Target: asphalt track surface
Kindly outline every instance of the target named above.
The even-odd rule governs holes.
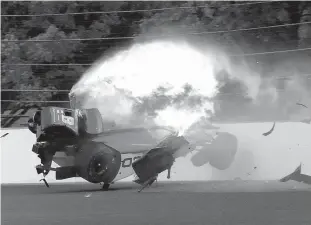
[[[265,225],[311,225],[311,186],[296,182],[280,183],[276,181],[265,182],[261,181],[212,181],[208,182],[176,182],[168,183],[160,182],[138,194],[138,185],[130,183],[120,183],[111,186],[111,190],[107,192],[99,190],[100,186],[91,184],[51,184],[51,188],[46,188],[44,184],[34,185],[2,185],[2,208],[1,225],[53,225],[57,224],[76,225],[89,225],[93,224],[114,225],[147,225],[166,224],[170,225],[181,224],[193,225],[197,224],[204,225],[216,224],[223,225]]]

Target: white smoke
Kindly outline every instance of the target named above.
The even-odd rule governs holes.
[[[202,52],[197,50],[186,42],[162,41],[154,41],[146,44],[136,44],[124,51],[118,53],[110,59],[103,61],[99,61],[88,71],[83,76],[73,87],[70,94],[74,94],[77,100],[80,101],[80,107],[87,108],[95,107],[99,109],[103,117],[115,120],[118,123],[129,125],[139,117],[144,117],[148,116],[142,112],[139,116],[134,108],[143,103],[143,99],[149,99],[154,98],[156,92],[161,88],[165,91],[161,94],[168,97],[169,101],[163,107],[157,108],[153,105],[148,106],[153,107],[156,114],[152,121],[158,125],[166,125],[171,126],[177,129],[182,133],[195,122],[202,117],[210,116],[206,112],[214,112],[212,101],[201,101],[197,104],[192,104],[189,107],[190,98],[194,96],[198,96],[205,99],[209,99],[217,93],[217,84],[216,75],[219,71],[224,69],[220,61],[218,61],[215,52]],[[181,96],[185,93],[186,87],[191,87],[191,91],[177,105],[171,100],[177,96]]]
[[[277,89],[276,79],[269,76],[262,78],[260,67],[252,68],[245,62],[236,63],[216,49],[205,46],[195,47],[184,41],[168,40],[158,40],[147,43],[136,44],[123,51],[118,52],[113,56],[104,60],[100,60],[85,73],[82,77],[73,87],[70,94],[74,95],[82,108],[90,108],[94,107],[99,109],[104,119],[113,120],[117,123],[125,126],[154,124],[171,126],[183,133],[194,123],[204,117],[209,117],[214,111],[214,104],[210,99],[216,95],[221,81],[221,74],[226,74],[230,79],[237,80],[245,86],[247,96],[251,98],[256,107],[264,106],[272,109],[280,107],[277,103],[282,99]],[[265,112],[258,108],[259,112]],[[227,112],[229,117],[231,112]]]

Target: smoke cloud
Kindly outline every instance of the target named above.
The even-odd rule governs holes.
[[[213,52],[202,53],[186,42],[160,41],[153,41],[153,42],[142,44],[136,44],[128,49],[118,53],[108,60],[103,61],[99,60],[91,69],[87,71],[79,81],[72,88],[70,95],[74,95],[81,108],[88,108],[95,107],[99,109],[103,117],[113,119],[117,123],[127,125],[132,125],[136,123],[152,123],[159,125],[171,126],[182,133],[199,119],[209,117],[214,110],[213,103],[210,99],[217,93],[217,83],[216,76],[219,71],[224,69],[221,62],[217,61]]]
[[[248,113],[258,118],[264,117],[269,118],[274,112],[275,118],[290,114],[295,101],[304,100],[309,93],[303,85],[299,76],[294,76],[289,80],[278,79],[281,75],[300,74],[292,69],[281,67],[277,65],[269,70],[265,68],[251,66],[245,61],[235,62],[219,49],[207,45],[193,44],[189,41],[184,41],[180,39],[173,39],[157,40],[135,44],[109,58],[98,60],[82,77],[72,88],[70,95],[74,95],[79,106],[83,108],[98,108],[105,119],[114,120],[117,124],[127,126],[162,125],[175,127],[181,134],[195,123],[203,119],[209,119],[215,112],[214,98],[218,93],[220,87],[233,80],[239,82],[244,88],[244,95],[250,99],[251,109]],[[239,108],[241,103],[232,100],[232,104]],[[224,113],[229,117],[233,113],[229,111]],[[279,91],[280,85],[283,86],[283,91]],[[228,93],[233,95],[242,93]]]

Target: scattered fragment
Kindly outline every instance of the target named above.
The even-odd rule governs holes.
[[[301,168],[302,164],[300,164],[293,173],[290,174],[279,180],[282,182],[286,182],[291,180],[294,181],[301,182],[305,184],[311,185],[311,176],[304,174],[301,173]]]
[[[247,173],[248,177],[249,176],[253,174],[250,172]],[[255,165],[253,168],[254,170],[258,168],[256,167]]]
[[[2,135],[1,138],[2,138],[8,135],[10,133],[6,133]]]
[[[274,121],[272,128],[267,132],[262,134],[262,135],[267,136],[271,134],[274,130],[275,124],[275,123]]]
[[[48,187],[49,188],[50,187],[45,178],[44,178],[39,181],[44,181],[44,182],[47,188]]]
[[[92,193],[87,193],[84,197],[88,198],[91,197]]]
[[[306,108],[309,108],[307,106],[301,103],[296,103],[296,105],[298,105],[302,106]]]
[[[290,180],[295,180],[295,178],[297,178],[301,173],[301,163],[295,170],[295,171],[288,175],[280,179],[280,182],[286,182]]]

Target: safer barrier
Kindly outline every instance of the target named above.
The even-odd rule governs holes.
[[[193,163],[193,158],[201,150],[196,150],[183,157],[178,158],[172,169],[171,180],[228,180],[236,179],[253,180],[269,180],[278,179],[293,171],[302,162],[302,172],[311,176],[311,125],[298,122],[281,122],[276,124],[274,131],[268,136],[261,135],[272,127],[272,123],[259,123],[215,124],[221,129],[218,131],[230,133],[238,139],[238,148],[233,162],[229,168],[225,170],[220,170],[213,168],[209,165],[208,160],[202,165],[197,165]],[[39,160],[35,154],[31,151],[32,145],[35,141],[35,135],[31,133],[28,129],[1,129],[1,183],[33,183],[38,182],[41,177],[37,175],[34,166],[39,164]],[[61,182],[55,180],[55,175],[52,171],[47,177],[49,182]],[[73,178],[64,181],[66,182],[79,181],[84,181],[79,178]],[[159,180],[166,180],[166,172],[160,175]],[[130,177],[124,180],[126,181],[134,179]]]

